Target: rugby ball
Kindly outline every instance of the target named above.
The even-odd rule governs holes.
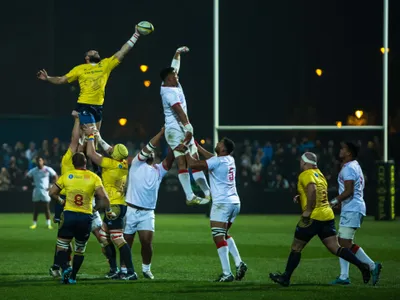
[[[143,35],[148,35],[154,31],[154,27],[153,24],[147,21],[142,21],[137,24],[137,28],[140,34]]]

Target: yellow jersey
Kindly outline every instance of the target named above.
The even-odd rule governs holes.
[[[71,149],[69,147],[67,151],[64,155],[61,162],[61,175],[65,174],[66,172],[71,171],[75,169],[72,163],[72,158],[73,154]],[[60,195],[66,195],[64,188],[62,191],[61,189]]]
[[[326,221],[334,219],[334,214],[328,200],[328,194],[327,189],[328,187],[327,182],[324,176],[319,169],[309,169],[304,171],[299,175],[297,188],[300,196],[300,200],[302,211],[306,210],[307,206],[307,188],[308,184],[313,183],[316,185],[316,200],[315,207],[310,217],[312,219],[322,221]]]
[[[96,189],[103,186],[100,177],[94,173],[88,170],[82,170],[74,169],[63,174],[58,180],[56,184],[61,190],[65,189],[66,195],[66,200],[64,210],[89,214],[93,214],[92,204],[92,200],[94,196]]]
[[[127,179],[128,171],[128,164],[126,160],[120,161],[105,157],[103,157],[101,162],[102,172],[102,178],[104,185],[104,187],[108,195],[110,200],[110,204],[115,205],[125,205],[125,187]]]
[[[111,72],[120,62],[115,56],[111,56],[113,57],[103,59],[99,63],[95,64],[82,64],[73,68],[70,72],[65,75],[67,77],[68,83],[78,80],[80,88],[80,94],[78,99],[78,103],[84,104],[95,105],[103,105],[104,101],[105,91],[106,84]]]

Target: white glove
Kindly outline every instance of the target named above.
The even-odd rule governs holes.
[[[178,53],[185,53],[189,52],[189,48],[185,46],[179,48],[175,51]]]

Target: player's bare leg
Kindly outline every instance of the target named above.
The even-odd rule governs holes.
[[[216,281],[219,282],[230,282],[234,281],[234,277],[231,271],[229,257],[229,251],[228,244],[225,238],[227,231],[228,227],[228,223],[214,221],[210,221],[210,224],[214,242],[217,248],[218,253],[222,267],[222,273]]]
[[[371,277],[371,273],[368,264],[364,263],[357,258],[354,254],[349,248],[345,248],[339,245],[338,239],[337,236],[332,236],[326,238],[322,241],[329,251],[333,254],[352,264],[353,264],[358,267],[362,274],[364,283],[368,283]]]
[[[45,202],[43,203],[44,209],[46,220],[46,224],[48,229],[53,229],[53,227],[51,225],[51,219],[50,204],[49,202]]]
[[[144,277],[150,279],[154,279],[154,276],[151,271],[151,262],[153,251],[152,241],[153,239],[153,231],[146,230],[145,230],[138,231],[138,233],[141,244],[142,268],[142,270]]]
[[[229,250],[229,252],[233,258],[235,263],[236,269],[236,273],[235,280],[239,281],[243,279],[248,269],[247,265],[242,261],[239,251],[233,238],[233,237],[228,234],[228,232],[232,225],[233,224],[229,222],[227,226],[227,230],[225,238],[227,242]]]
[[[39,210],[40,204],[39,202],[34,202],[33,205],[34,205],[33,214],[33,223],[30,227],[30,229],[36,229],[37,227],[38,214]]]

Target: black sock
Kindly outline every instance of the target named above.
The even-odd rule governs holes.
[[[110,267],[110,270],[115,272],[117,270],[116,255],[116,251],[113,243],[111,243],[104,247],[105,252],[105,256],[107,257]]]
[[[67,249],[68,257],[68,264],[71,265],[72,255],[72,248],[70,243],[68,250]]]
[[[350,249],[341,247],[338,248],[336,255],[351,263],[352,264],[356,265],[358,268],[362,268],[363,265],[361,261],[352,253]]]
[[[76,280],[76,276],[84,260],[84,255],[80,254],[75,254],[73,258],[73,263],[72,270],[71,279]]]
[[[126,266],[128,275],[129,274],[131,274],[134,272],[134,268],[132,260],[131,249],[128,245],[129,244],[124,244],[123,246],[119,248],[120,254],[121,259],[123,260]]]
[[[289,255],[286,267],[285,274],[285,275],[289,281],[290,279],[290,278],[292,274],[299,264],[300,262],[301,256],[301,252],[299,252],[291,251],[290,255]]]
[[[56,262],[57,260],[57,244],[55,247],[55,250],[53,262],[53,266],[58,264]]]
[[[64,270],[68,268],[68,253],[65,251],[57,251],[56,260],[56,264],[62,268],[62,270]]]

